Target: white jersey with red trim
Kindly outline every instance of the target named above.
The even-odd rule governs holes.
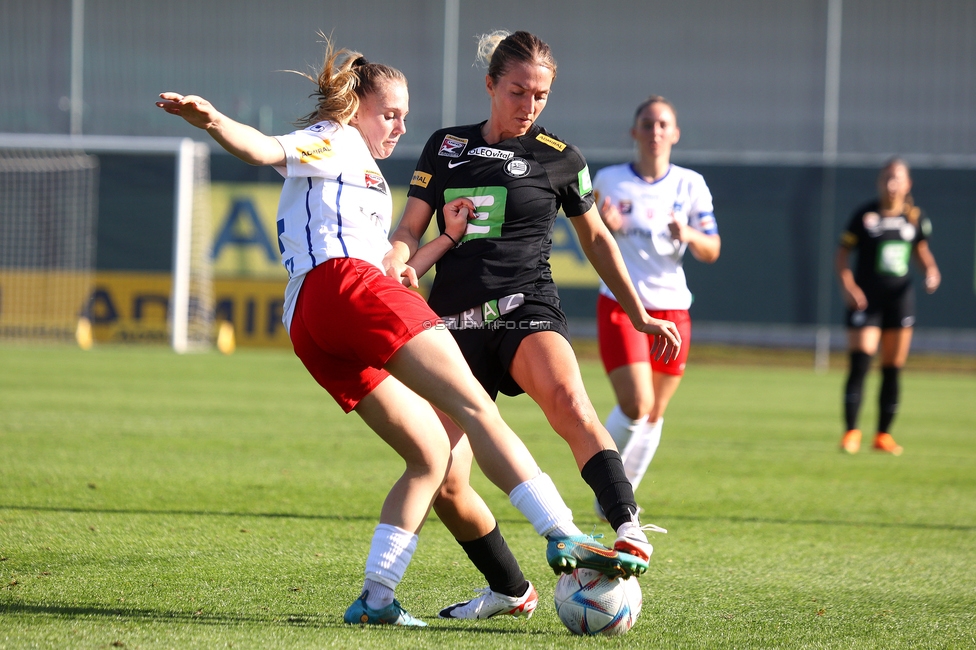
[[[353,127],[325,121],[287,135],[275,136],[285,151],[286,165],[274,168],[285,177],[280,197],[277,218],[278,241],[283,264],[289,275],[283,311],[283,322],[289,330],[298,294],[305,274],[331,258],[357,258],[371,263],[382,269],[382,258],[391,247],[388,238],[392,216],[392,200],[389,188],[359,131]]]
[[[702,175],[672,164],[663,178],[649,183],[636,172],[632,164],[618,164],[601,169],[594,178],[593,186],[600,205],[608,197],[621,214],[623,221],[621,228],[613,233],[632,281],[646,309],[688,309],[692,302],[692,295],[687,286],[681,260],[688,245],[672,239],[668,225],[673,219],[707,234],[718,234],[713,211],[712,197]],[[602,280],[599,291],[607,297],[615,298]]]

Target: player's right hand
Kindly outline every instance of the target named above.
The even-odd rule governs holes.
[[[843,287],[843,298],[846,305],[850,308],[856,311],[864,311],[868,306],[868,302],[864,293],[857,285],[850,287]]]
[[[190,124],[202,129],[206,129],[215,124],[221,115],[210,102],[198,96],[193,95],[185,96],[172,92],[165,92],[160,94],[161,101],[156,102],[157,107],[161,108],[168,113],[182,117]]]
[[[595,192],[594,195],[600,215],[608,229],[612,232],[619,230],[623,224],[623,217],[609,196],[603,198],[601,203],[599,192]]]

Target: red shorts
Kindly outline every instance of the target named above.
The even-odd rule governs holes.
[[[687,359],[691,336],[691,322],[688,310],[649,310],[648,313],[655,318],[673,321],[676,325],[682,341],[678,357],[670,361],[654,360],[650,353],[655,337],[637,331],[624,311],[616,301],[600,294],[597,303],[597,324],[599,348],[604,367],[607,373],[622,366],[643,362],[649,362],[653,371],[678,376],[683,375]]]
[[[321,264],[306,275],[298,297],[290,330],[290,336],[296,353],[315,380],[327,390],[345,412],[350,412],[367,395],[389,375],[383,367],[397,350],[417,334],[437,324],[439,320],[421,296],[383,273],[371,263],[351,258],[336,258]]]

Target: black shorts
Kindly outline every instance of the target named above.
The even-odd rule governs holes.
[[[519,346],[527,336],[542,331],[556,331],[569,341],[570,336],[566,317],[559,308],[543,303],[527,302],[514,311],[496,320],[476,328],[451,330],[472,372],[493,400],[499,392],[509,396],[515,396],[525,392],[509,374],[509,368]]]
[[[848,328],[857,329],[865,327],[879,327],[883,329],[893,329],[912,328],[915,322],[915,296],[912,284],[908,283],[894,291],[866,293],[868,301],[868,307],[862,311],[848,310],[846,322]]]

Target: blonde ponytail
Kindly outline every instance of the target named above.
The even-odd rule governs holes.
[[[312,81],[318,89],[309,96],[316,98],[316,109],[296,122],[297,126],[306,126],[322,121],[332,121],[337,123],[346,124],[358,110],[361,98],[377,91],[382,83],[395,80],[406,85],[406,79],[402,72],[392,67],[367,61],[361,53],[345,49],[335,50],[331,40],[320,32],[326,46],[322,68],[316,77],[300,72],[292,71]]]

